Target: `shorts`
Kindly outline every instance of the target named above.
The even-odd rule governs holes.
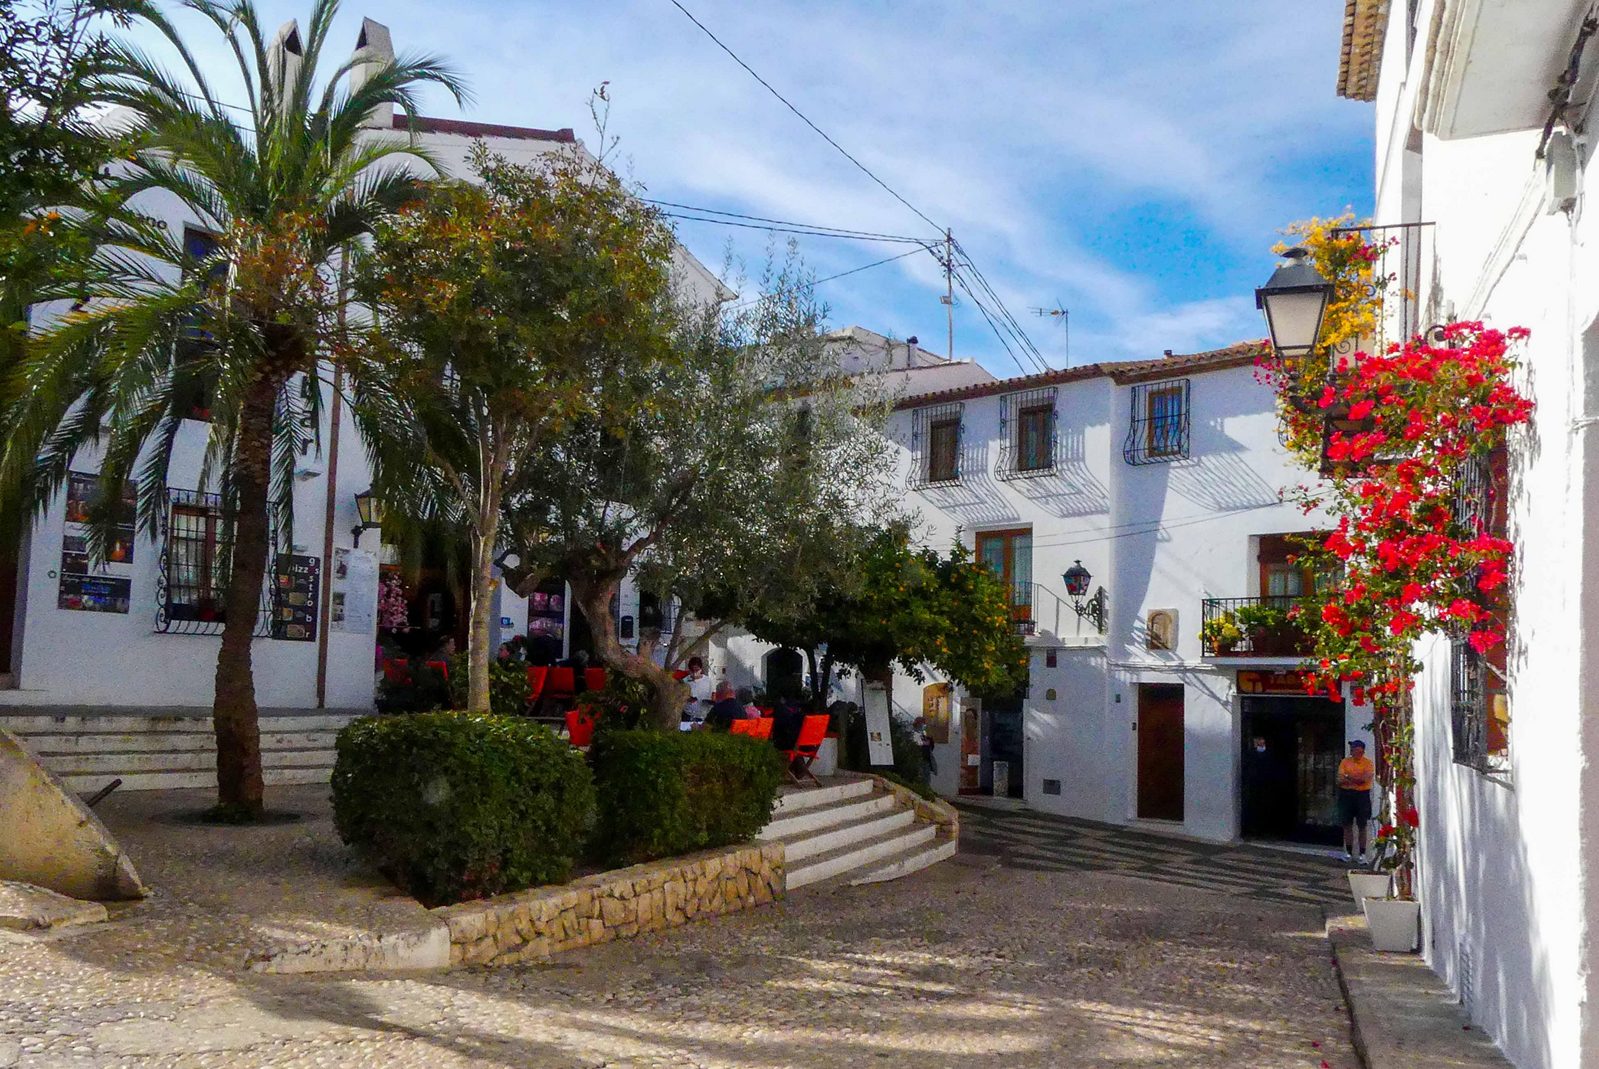
[[[1346,826],[1352,823],[1362,823],[1369,822],[1371,818],[1371,792],[1367,790],[1357,790],[1340,788],[1338,792],[1338,812],[1340,826]]]

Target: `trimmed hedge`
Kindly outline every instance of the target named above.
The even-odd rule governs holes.
[[[607,864],[630,864],[749,840],[769,821],[785,767],[781,757],[768,741],[707,731],[684,733],[642,729],[601,732],[590,752],[599,809],[592,850]]]
[[[427,906],[452,903],[567,879],[592,827],[595,800],[590,774],[581,755],[540,724],[513,718],[450,712],[359,718],[339,732],[332,784],[335,819],[340,837]]]

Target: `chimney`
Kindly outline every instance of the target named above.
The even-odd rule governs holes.
[[[1173,350],[1168,348],[1163,351],[1164,357],[1169,358],[1173,356]]]
[[[349,87],[352,92],[364,84],[374,75],[394,62],[395,57],[389,27],[368,18],[363,18],[352,59],[354,63],[349,73]],[[384,103],[373,108],[362,125],[384,129],[393,128],[394,109],[392,103]]]
[[[300,72],[303,61],[303,47],[296,19],[292,19],[281,26],[267,51],[268,70],[263,77],[271,82],[278,109],[282,111],[288,109],[288,101]]]

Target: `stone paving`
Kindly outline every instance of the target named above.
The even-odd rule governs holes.
[[[1013,867],[980,827],[963,828],[969,853],[889,885],[807,889],[776,905],[558,957],[550,964],[468,969],[403,976],[286,977],[241,968],[260,935],[244,911],[254,897],[280,923],[361,923],[375,911],[404,912],[343,857],[332,835],[322,791],[279,789],[273,803],[311,813],[302,824],[240,831],[250,844],[237,851],[205,830],[147,821],[122,831],[157,896],[104,924],[31,936],[0,931],[0,1069],[359,1066],[410,1067],[831,1067],[1130,1067],[1155,1065],[1355,1068],[1346,1018],[1317,909],[1105,872]],[[342,882],[354,902],[336,906],[329,890]],[[164,804],[192,808],[196,799],[172,793]]]

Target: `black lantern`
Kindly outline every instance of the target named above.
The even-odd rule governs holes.
[[[1092,580],[1091,573],[1077,560],[1062,576],[1068,595],[1072,598],[1072,608],[1079,618],[1087,618],[1101,634],[1105,631],[1106,592],[1102,586],[1097,589],[1092,597],[1085,598]]]
[[[383,507],[381,502],[369,489],[354,495],[360,521],[353,529],[352,533],[354,545],[358,548],[361,535],[367,529],[381,527],[383,518]]]
[[[1256,290],[1256,307],[1263,312],[1273,348],[1283,357],[1309,356],[1318,341],[1326,311],[1331,300],[1334,286],[1309,262],[1307,249],[1296,247],[1288,250],[1267,283]]]

